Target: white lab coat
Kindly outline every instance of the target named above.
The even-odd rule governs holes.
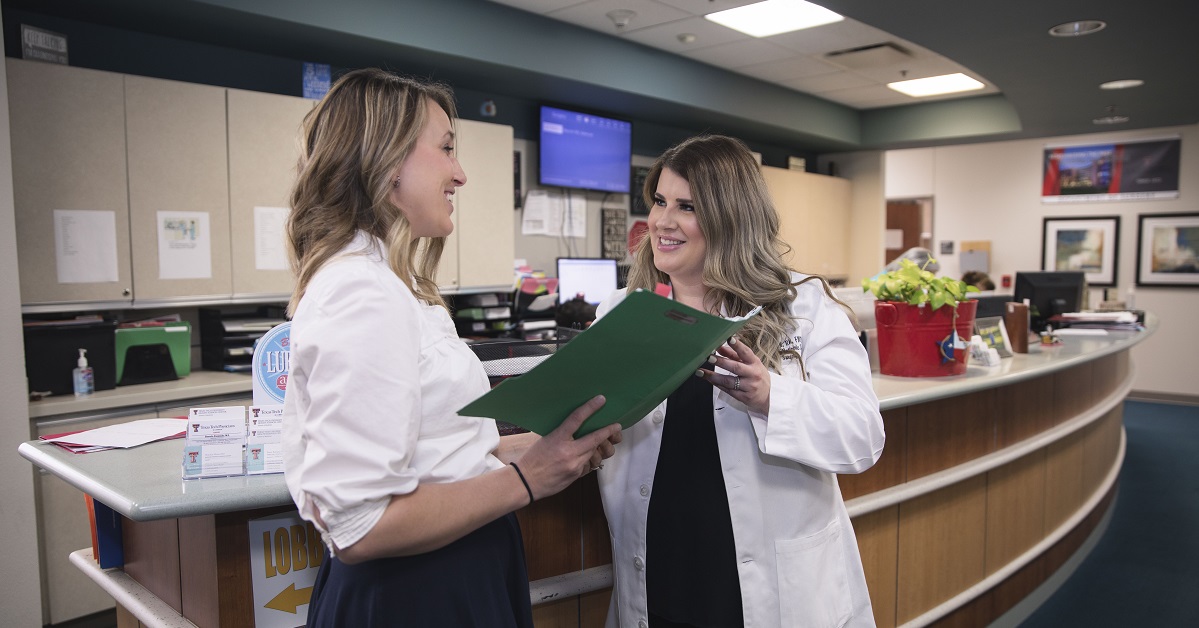
[[[797,325],[789,345],[798,347],[810,376],[803,382],[796,360],[784,362],[781,374],[772,372],[769,415],[754,413],[718,388],[713,388],[714,421],[730,508],[746,628],[817,628],[875,625],[854,533],[834,474],[863,472],[881,456],[884,440],[883,426],[866,353],[846,313],[825,295],[818,281],[801,285],[791,311]],[[613,546],[614,589],[607,623],[608,627],[643,628],[648,620],[645,570],[655,567],[646,560],[646,524],[666,410],[665,401],[623,434],[623,441],[597,475]],[[597,314],[601,317],[626,295],[620,290],[600,305]]]

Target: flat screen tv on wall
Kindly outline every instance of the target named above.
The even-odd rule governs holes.
[[[581,189],[624,194],[629,193],[631,173],[631,122],[587,113],[542,105],[540,109],[539,140],[540,167],[539,172],[539,184],[543,186]]]

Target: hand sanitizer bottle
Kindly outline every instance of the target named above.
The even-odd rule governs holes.
[[[77,363],[77,367],[73,371],[73,383],[74,393],[76,397],[86,397],[91,395],[94,391],[94,382],[93,369],[89,366],[85,355],[87,350],[80,348]]]

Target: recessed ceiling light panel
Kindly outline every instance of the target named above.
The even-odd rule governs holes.
[[[951,74],[889,83],[887,87],[913,97],[923,97],[976,90],[986,86],[982,83],[962,73]]]
[[[1100,84],[1100,88],[1106,90],[1118,90],[1138,87],[1144,84],[1144,81],[1139,79],[1125,79],[1110,81]]]
[[[1093,119],[1093,123],[1097,125],[1109,125],[1126,123],[1131,119],[1127,116],[1121,115],[1111,115]]]
[[[765,0],[765,1],[704,15],[706,19],[755,37],[763,37],[815,27],[840,21],[844,19],[841,15],[820,6],[801,0]]]
[[[1061,24],[1054,26],[1048,31],[1051,36],[1058,37],[1074,37],[1092,34],[1104,29],[1106,27],[1106,23],[1100,20],[1081,20]]]

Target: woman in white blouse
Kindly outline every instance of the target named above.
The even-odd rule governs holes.
[[[301,515],[318,527],[328,548],[309,606],[308,626],[410,625],[415,626],[532,626],[521,535],[513,511],[563,489],[611,455],[620,436],[616,425],[573,440],[574,429],[604,403],[600,396],[574,411],[559,430],[545,437],[500,438],[493,420],[458,416],[457,409],[489,389],[482,365],[459,337],[433,280],[445,239],[452,231],[452,195],[467,181],[454,153],[454,99],[449,89],[372,69],[352,71],[341,78],[303,122],[299,170],[287,229],[297,286],[291,300],[291,360],[284,421],[286,482]]]

